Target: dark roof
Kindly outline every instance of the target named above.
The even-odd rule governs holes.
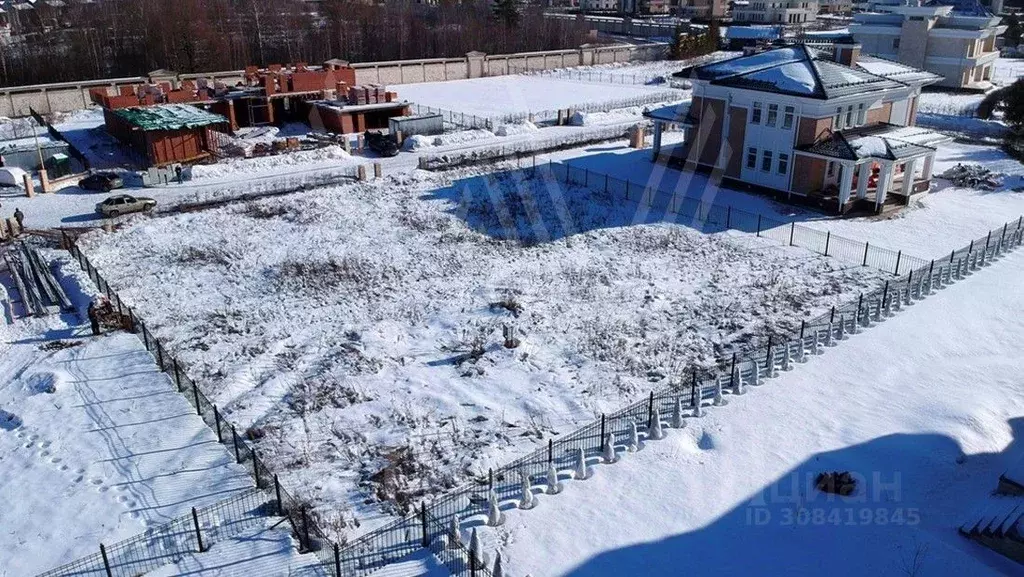
[[[871,73],[859,67],[853,68],[834,62],[831,53],[816,50],[803,45],[793,45],[686,69],[674,75],[678,77],[691,77],[708,81],[712,84],[826,100],[858,93],[886,90],[905,86],[904,82]]]
[[[875,158],[887,160],[901,160],[922,154],[935,149],[933,145],[950,139],[937,133],[915,127],[903,127],[886,123],[878,124],[833,132],[830,136],[813,144],[801,146],[797,150],[837,159],[858,161],[867,158]]]

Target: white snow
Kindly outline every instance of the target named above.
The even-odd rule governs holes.
[[[484,551],[501,550],[506,571],[515,575],[597,575],[674,574],[684,565],[688,575],[1019,575],[1020,566],[961,537],[955,530],[964,515],[994,490],[1000,473],[1018,458],[1024,408],[1024,359],[1016,349],[1024,337],[1024,292],[1006,290],[1024,281],[1024,252],[1017,251],[963,281],[941,291],[870,330],[854,335],[823,357],[812,360],[688,424],[610,466],[595,464],[593,476],[584,482],[568,481],[559,496],[537,495],[537,506],[528,511],[510,509],[502,528],[480,527]],[[835,470],[855,472],[861,484],[852,497],[826,497],[812,486],[818,472]]]
[[[279,470],[283,484],[309,496],[314,503],[364,520],[377,514],[358,485],[406,446],[415,455],[441,455],[419,461],[420,470],[397,483],[399,491],[441,490],[536,446],[540,432],[568,430],[648,389],[650,376],[686,362],[702,363],[735,344],[755,339],[767,326],[795,328],[801,318],[881,282],[877,273],[743,234],[706,235],[641,212],[634,205],[541,181],[519,182],[515,173],[492,180],[465,172],[447,175],[418,172],[369,183],[321,190],[246,205],[132,223],[116,234],[94,233],[81,244],[109,281],[181,358],[238,428],[261,427],[260,451]],[[514,324],[523,343],[516,349],[503,349],[500,328]],[[535,209],[543,217],[537,222],[526,218]]]
[[[253,158],[224,158],[213,164],[202,164],[191,167],[193,180],[220,178],[236,175],[249,176],[274,173],[283,168],[300,167],[307,170],[327,169],[345,166],[355,166],[362,163],[362,159],[355,159],[339,145],[333,145],[307,151],[300,151]]]
[[[705,69],[719,76],[727,76],[745,73],[772,66],[803,60],[805,56],[801,48],[782,48],[763,52],[749,56],[732,59],[708,65]]]
[[[517,114],[569,108],[580,105],[616,101],[647,96],[664,90],[632,85],[601,85],[575,82],[550,77],[530,75],[507,75],[501,76],[443,82],[408,84],[394,87],[403,97],[419,105],[445,109],[483,117],[500,117],[507,114]]]
[[[778,89],[799,94],[812,94],[817,84],[808,62],[795,62],[747,74],[745,78],[751,80],[769,83]]]
[[[165,375],[159,372],[154,360],[135,336],[118,331],[94,338],[74,313],[0,325],[0,407],[10,417],[0,424],[0,501],[0,575],[31,575],[96,552],[101,542],[109,545],[186,514],[190,508],[212,504],[253,485],[251,480]],[[76,265],[66,261],[62,267],[66,287],[81,311],[87,305],[89,282],[80,283]],[[41,349],[58,341],[78,344],[58,351]]]

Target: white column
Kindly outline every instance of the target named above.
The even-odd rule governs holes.
[[[933,166],[934,160],[934,152],[925,157],[922,172],[922,178],[926,180],[931,179],[932,175]]]
[[[873,162],[869,160],[869,161],[859,165],[857,196],[858,199],[866,199],[868,181],[870,177],[871,167]]]
[[[904,179],[902,185],[902,194],[908,198],[912,193],[912,190],[914,178],[914,173],[916,166],[916,159],[907,160],[904,166]]]
[[[853,177],[854,170],[856,169],[854,165],[841,162],[842,170],[841,180],[839,186],[839,198],[840,208],[847,203],[852,193]]]
[[[882,163],[877,184],[875,206],[877,211],[883,204],[890,188],[893,174],[893,165],[890,163]]]

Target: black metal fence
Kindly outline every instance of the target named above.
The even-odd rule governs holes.
[[[850,263],[871,267],[897,275],[913,270],[929,263],[925,259],[835,235],[830,232],[776,219],[729,205],[712,203],[686,196],[685,191],[663,190],[651,185],[620,179],[588,169],[550,162],[529,169],[533,175],[558,182],[585,187],[593,191],[614,196],[671,214],[678,220],[683,218],[692,226],[708,232],[734,230],[751,233],[759,237],[769,238],[789,246],[797,246]]]
[[[618,454],[634,437],[646,440],[657,438],[662,430],[692,416],[695,405],[719,405],[727,395],[742,395],[747,386],[757,386],[780,371],[789,371],[812,355],[818,355],[847,337],[879,322],[946,285],[956,282],[1022,244],[1024,217],[1002,226],[941,260],[931,261],[889,281],[880,289],[859,295],[856,299],[802,323],[797,333],[770,336],[727,358],[718,359],[714,370],[690,370],[676,379],[674,383],[630,405],[548,443],[545,447],[490,472],[485,483],[472,483],[424,505],[421,510],[339,550],[343,575],[366,575],[420,547],[430,547],[455,575],[475,574],[467,560],[470,553],[439,537],[448,536],[453,519],[457,525],[469,517],[487,517],[491,499],[501,502],[521,499],[524,478],[531,492],[548,483],[548,474],[563,475],[577,467],[581,459],[591,465],[604,459],[608,439]]]
[[[225,444],[229,444],[239,463],[249,463],[258,489],[217,505],[216,522],[198,520],[210,518],[194,516],[190,539],[186,517],[161,528],[163,540],[141,535],[90,557],[46,573],[45,577],[77,575],[129,575],[173,561],[174,556],[198,550],[200,539],[217,539],[221,530],[257,517],[256,513],[286,516],[304,551],[315,551],[325,570],[337,577],[367,575],[428,546],[454,576],[486,576],[491,574],[479,561],[484,552],[469,550],[460,539],[451,538],[451,527],[470,517],[486,517],[490,503],[520,498],[524,479],[531,492],[551,474],[575,469],[581,460],[590,464],[601,461],[609,447],[618,452],[634,438],[658,439],[663,428],[678,424],[699,406],[720,404],[726,395],[742,395],[747,386],[754,386],[836,345],[847,336],[877,323],[948,284],[956,282],[1010,250],[1020,246],[1024,232],[1024,217],[993,230],[943,259],[922,264],[886,282],[883,288],[874,290],[801,324],[799,331],[754,340],[742,351],[716,361],[714,369],[693,369],[675,377],[671,385],[650,393],[647,397],[548,443],[545,447],[490,472],[486,481],[471,483],[421,506],[420,510],[342,546],[329,540],[310,517],[305,504],[289,495],[247,441],[238,434],[141,321],[118,296],[69,238],[63,237],[72,255],[121,314],[182,392]]]

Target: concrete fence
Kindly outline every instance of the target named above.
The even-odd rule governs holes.
[[[585,45],[575,49],[493,55],[472,51],[464,57],[353,63],[358,83],[378,83],[388,85],[454,80],[578,66],[665,58],[667,48],[666,44],[650,44],[641,46],[625,45]],[[99,87],[105,88],[110,95],[116,94],[121,87],[148,82],[150,77],[133,77],[0,88],[0,116],[17,117],[30,115],[30,108],[42,114],[79,110],[90,106],[89,90]],[[244,70],[191,74],[182,74],[175,77],[178,81],[202,78],[235,84],[244,78]]]

